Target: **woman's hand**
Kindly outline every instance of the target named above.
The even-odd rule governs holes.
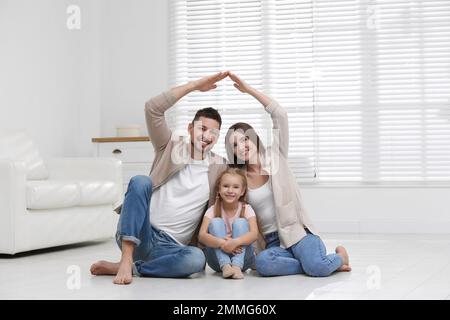
[[[245,82],[236,75],[234,73],[228,72],[228,75],[230,79],[234,81],[234,87],[238,89],[240,91],[244,93],[250,93],[252,87],[251,87]]]
[[[213,75],[204,77],[200,79],[188,82],[192,90],[198,90],[202,92],[210,91],[211,90],[217,88],[216,82],[220,81],[226,77],[228,76],[228,71],[224,72],[220,72]]]

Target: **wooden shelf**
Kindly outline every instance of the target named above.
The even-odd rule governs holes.
[[[92,138],[92,142],[99,143],[118,142],[127,142],[146,141],[150,141],[150,138],[147,136],[143,136],[139,137],[112,137],[96,138]]]

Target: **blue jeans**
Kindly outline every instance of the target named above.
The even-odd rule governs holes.
[[[116,241],[120,248],[124,240],[130,241],[136,244],[133,254],[133,274],[140,276],[167,277],[173,278],[180,277],[186,277],[203,270],[206,263],[204,254],[201,249],[191,246],[184,246],[179,244],[166,233],[151,226],[149,209],[152,192],[152,183],[150,177],[141,175],[132,177],[129,183],[122,208],[116,234]]]
[[[286,249],[280,247],[280,242],[277,231],[265,236],[266,244],[266,249],[256,256],[256,269],[261,276],[277,276],[299,274],[305,274],[315,277],[327,277],[343,265],[343,259],[337,254],[326,254],[326,249],[323,242],[319,236],[310,233],[307,229],[307,235],[294,245]]]
[[[238,266],[244,271],[254,265],[254,251],[252,245],[248,246],[243,246],[243,252],[236,255],[225,253],[219,248],[211,248],[207,247],[205,248],[206,260],[209,266],[216,272],[221,272],[222,267],[227,264],[230,264]],[[210,221],[208,229],[209,233],[217,237],[224,238],[226,235],[226,228],[224,220],[220,218],[215,218]],[[232,238],[236,238],[249,232],[249,228],[248,221],[243,218],[238,218],[233,222],[232,229]]]

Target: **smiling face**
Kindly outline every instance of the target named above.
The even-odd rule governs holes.
[[[244,162],[253,164],[257,163],[258,155],[258,149],[256,144],[252,140],[256,139],[250,139],[250,137],[242,132],[242,130],[237,130],[230,134],[227,142],[232,149],[234,155],[239,159]]]
[[[197,152],[205,153],[212,149],[218,139],[220,130],[220,126],[219,122],[213,119],[208,118],[204,117],[201,117],[197,120],[193,122],[195,123],[190,123],[188,127],[188,131],[190,135],[191,143]]]
[[[237,174],[232,174],[226,173],[221,177],[218,192],[223,202],[230,204],[238,202],[241,197],[244,196],[246,190],[241,176]]]

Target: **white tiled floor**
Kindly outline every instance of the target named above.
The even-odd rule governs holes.
[[[202,299],[381,299],[450,299],[450,235],[434,235],[324,234],[322,236],[329,251],[339,244],[346,246],[350,254],[353,271],[349,273],[337,273],[327,278],[313,278],[302,275],[283,277],[261,278],[254,271],[248,272],[245,279],[241,281],[223,279],[209,268],[203,273],[197,274],[188,279],[135,278],[130,286],[117,286],[112,284],[112,277],[108,276],[95,277],[90,275],[89,268],[92,262],[100,259],[117,260],[120,253],[113,240],[105,241],[22,254],[16,257],[0,256],[0,299]],[[69,289],[74,275],[67,272],[70,266],[79,266],[81,285],[79,289]]]

